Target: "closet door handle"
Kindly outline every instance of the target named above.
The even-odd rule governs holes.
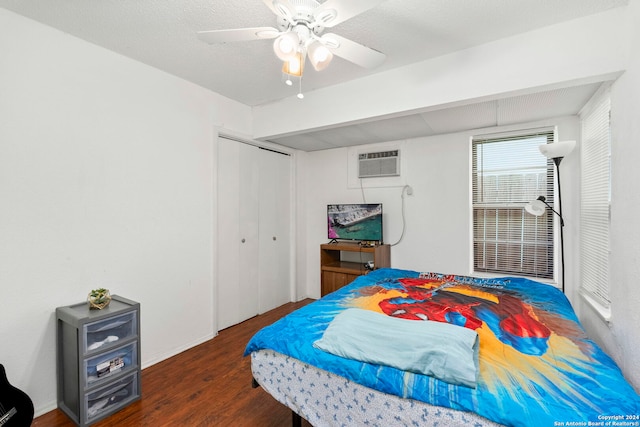
[[[273,238],[273,241],[276,241],[276,236],[273,236],[272,240]]]
[[[242,238],[241,241],[243,243],[245,243],[246,239],[244,238]]]

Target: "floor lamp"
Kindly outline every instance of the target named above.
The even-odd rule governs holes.
[[[529,203],[525,206],[525,210],[529,213],[536,216],[540,216],[545,213],[546,207],[560,217],[560,241],[561,249],[562,291],[564,294],[565,288],[564,246],[563,239],[563,233],[564,221],[562,213],[561,184],[559,167],[562,159],[572,151],[575,147],[577,141],[565,141],[548,144],[543,144],[539,146],[540,152],[549,159],[553,159],[556,166],[558,187],[558,207],[559,212],[555,211],[546,201],[546,197],[542,196],[538,197],[535,201]]]

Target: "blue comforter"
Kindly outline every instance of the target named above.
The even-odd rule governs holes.
[[[601,425],[640,425],[640,397],[625,380],[616,364],[592,341],[587,338],[570,304],[563,294],[554,287],[521,278],[482,279],[393,269],[381,269],[360,277],[350,284],[292,313],[258,332],[247,345],[245,355],[261,349],[272,349],[379,391],[432,404],[475,413],[501,424],[519,426]],[[324,332],[337,314],[349,308],[361,308],[404,319],[440,321],[477,331],[479,339],[479,370],[476,388],[454,385],[430,376],[403,371],[390,367],[342,358],[315,348],[313,343],[322,338]]]

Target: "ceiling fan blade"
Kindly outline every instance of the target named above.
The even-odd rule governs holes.
[[[268,39],[277,37],[280,33],[278,30],[272,27],[256,27],[252,28],[231,29],[219,30],[199,31],[197,34],[199,39],[207,43],[212,44],[263,39]]]
[[[264,3],[271,9],[273,13],[284,18],[288,22],[293,22],[296,12],[296,8],[287,0],[263,0]]]
[[[327,0],[327,1],[318,6],[314,11],[314,18],[325,27],[332,27],[349,19],[374,7],[383,2],[385,0]]]
[[[341,57],[355,64],[365,68],[374,68],[382,64],[386,60],[386,55],[380,52],[357,43],[333,33],[326,33],[321,38],[322,42],[336,55]]]

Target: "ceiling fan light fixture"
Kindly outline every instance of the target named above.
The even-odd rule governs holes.
[[[309,45],[307,53],[308,53],[309,59],[313,66],[316,71],[320,71],[325,69],[329,65],[332,60],[333,56],[332,52],[324,45],[320,41],[316,41]]]
[[[300,41],[297,33],[293,32],[287,32],[276,38],[273,45],[274,51],[277,57],[282,60],[285,61],[291,60],[293,58],[297,55]]]
[[[382,53],[336,34],[323,34],[325,28],[332,27],[345,21],[376,6],[386,0],[262,0],[265,4],[276,16],[276,27],[258,27],[202,31],[197,32],[198,38],[209,44],[217,44],[274,38],[273,45],[274,54],[283,62],[283,79],[287,85],[293,85],[292,76],[297,76],[301,82],[307,54],[314,69],[318,71],[324,70],[331,62],[334,55],[365,68],[373,68],[379,66],[386,57]],[[304,97],[300,86],[299,97]]]
[[[282,71],[286,74],[292,76],[302,77],[304,65],[304,57],[301,52],[297,52],[293,58],[289,60],[284,61]]]

